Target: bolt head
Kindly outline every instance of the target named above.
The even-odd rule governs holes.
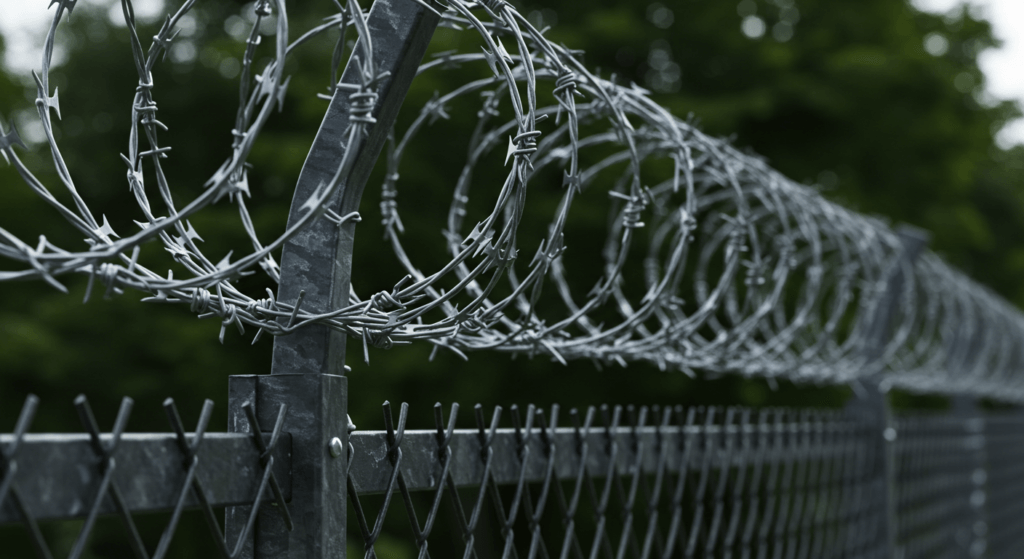
[[[331,439],[329,444],[329,448],[331,456],[336,458],[340,456],[344,450],[342,441],[337,436]]]

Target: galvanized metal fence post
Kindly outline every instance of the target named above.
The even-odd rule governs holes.
[[[898,435],[886,392],[881,385],[882,361],[892,328],[892,320],[901,301],[911,267],[927,245],[927,233],[915,228],[903,226],[897,231],[903,247],[898,260],[890,271],[883,290],[872,311],[864,354],[866,366],[872,369],[862,384],[863,389],[847,404],[847,411],[856,421],[863,422],[877,434],[877,445],[869,455],[873,463],[872,492],[884,504],[885,512],[879,520],[877,540],[885,546],[883,557],[897,559],[895,482],[896,466],[893,446]]]
[[[988,469],[986,423],[984,413],[972,396],[957,396],[952,399],[953,414],[961,419],[964,432],[963,452],[967,453],[970,470],[962,473],[970,477],[970,493],[963,497],[967,499],[969,512],[964,521],[964,525],[958,537],[968,556],[974,559],[986,557],[988,524],[987,512],[988,490]]]
[[[968,469],[960,474],[968,477],[968,492],[962,496],[965,513],[962,524],[955,538],[967,557],[978,558],[986,556],[988,523],[987,515],[988,497],[988,467],[986,425],[986,418],[975,397],[967,394],[959,394],[951,398],[952,416],[959,420],[962,431],[962,449]],[[977,369],[985,362],[979,362],[977,356],[988,335],[984,325],[961,321],[956,326],[956,333],[947,352],[947,369],[956,371],[968,377],[985,374],[989,371]]]
[[[231,428],[240,429],[244,422],[234,420],[245,402],[253,403],[261,425],[271,425],[281,403],[289,406],[284,430],[292,435],[291,501],[289,507],[293,526],[288,527],[282,515],[261,511],[254,537],[243,557],[258,559],[340,559],[346,555],[347,398],[347,380],[344,376],[345,334],[318,323],[275,339],[271,375],[232,377],[230,386]],[[349,129],[352,105],[347,89],[337,87],[299,177],[289,217],[289,225],[300,217],[304,203],[335,175],[345,150],[356,150],[356,160],[337,195],[330,202],[328,208],[342,215],[358,211],[362,190],[387,137],[440,18],[439,7],[415,0],[378,0],[372,5],[367,21],[378,77],[377,101],[370,115],[375,121],[363,136],[343,146]],[[348,305],[355,223],[349,220],[339,225],[322,218],[291,239],[283,248],[280,285],[277,300],[313,312],[325,312]],[[228,532],[239,533],[247,516],[241,506],[227,511]],[[340,80],[344,84],[356,84],[362,79],[360,64],[349,62]],[[359,42],[353,60],[364,60]]]

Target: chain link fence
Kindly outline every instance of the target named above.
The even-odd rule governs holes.
[[[346,465],[350,541],[341,548],[352,557],[775,558],[1017,558],[1024,546],[1020,454],[1024,417],[1016,412],[954,412],[898,416],[889,428],[855,410],[619,407],[574,410],[496,407],[489,414],[478,404],[471,413],[476,429],[455,429],[461,408],[434,406],[435,425],[415,430],[407,423],[409,406],[403,403],[398,414],[385,402],[382,431],[352,431],[344,448],[334,444],[329,452]],[[32,434],[29,428],[37,401],[30,397],[12,434],[1,435],[0,524],[21,525],[39,557],[84,557],[98,517],[118,517],[134,558],[165,558],[184,510],[199,510],[212,535],[210,557],[306,557],[286,548],[278,556],[264,553],[276,530],[293,530],[293,438],[281,429],[288,410],[281,409],[271,432],[205,433],[212,406],[208,403],[193,432],[186,432],[172,401],[164,403],[172,430],[165,434],[125,434],[131,403],[127,398],[110,433],[100,432],[83,397],[74,402],[83,417],[84,434]],[[70,549],[57,549],[45,540],[39,522],[84,520]],[[163,510],[168,521],[158,541],[144,541],[135,526],[135,517]],[[214,509],[229,510],[226,532]],[[257,426],[252,404],[240,411]],[[345,525],[328,528],[344,540]]]

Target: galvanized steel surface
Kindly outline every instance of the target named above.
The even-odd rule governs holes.
[[[434,526],[444,514],[447,529],[460,531],[462,557],[490,556],[502,548],[502,557],[876,557],[885,545],[878,537],[883,494],[872,489],[871,432],[848,422],[837,412],[787,410],[602,408],[569,413],[573,427],[558,429],[558,406],[547,415],[533,407],[510,409],[511,429],[498,430],[503,410],[496,408],[489,423],[478,405],[476,433],[454,432],[458,405],[453,406],[446,426],[440,405],[436,406],[434,440],[405,431],[408,408],[404,403],[396,426],[392,422],[390,405],[385,404],[383,445],[367,440],[366,450],[352,452],[349,488],[367,558],[375,557],[383,520],[391,509],[402,508],[409,519],[419,557],[428,557]],[[383,489],[385,496],[378,510],[364,511],[365,494]],[[415,490],[428,490],[429,504],[414,505]],[[442,500],[452,504],[441,512]],[[427,505],[425,519],[417,515]],[[397,492],[403,504],[390,497]]]
[[[433,431],[407,430],[408,406],[403,405],[396,425],[390,405],[384,404],[385,430],[351,434],[349,486],[367,559],[401,539],[421,557],[431,556],[431,541],[451,545],[453,531],[462,537],[454,548],[464,557],[544,557],[859,558],[937,559],[1018,557],[1024,549],[1024,517],[1021,512],[1021,430],[1024,418],[1019,412],[986,412],[976,409],[898,415],[884,432],[858,410],[703,408],[592,408],[560,420],[560,409],[496,409],[489,419],[477,405],[475,430],[454,430],[459,407],[453,404],[446,422],[440,404],[436,405]],[[887,528],[885,478],[876,455],[880,450],[894,453],[893,525]],[[412,536],[391,530],[385,543],[378,545],[388,516],[408,517]],[[892,529],[894,548],[883,535]]]
[[[360,534],[366,557],[375,557],[381,537],[403,539],[422,556],[430,557],[432,547],[447,550],[454,536],[460,556],[603,557],[781,557],[810,558],[899,557],[905,559],[1017,557],[1024,548],[1020,480],[1022,416],[1017,412],[962,411],[898,416],[884,434],[857,410],[603,407],[565,413],[558,408],[473,409],[476,429],[456,429],[460,407],[435,405],[432,430],[408,430],[409,407],[403,403],[398,415],[385,403],[383,431],[353,431],[348,438],[348,495],[356,515],[349,527]],[[210,406],[206,406],[194,434],[186,433],[170,401],[166,406],[174,434],[124,434],[128,412],[122,411],[111,434],[101,434],[82,411],[85,435],[33,435],[28,432],[37,402],[30,398],[12,435],[0,435],[0,524],[22,524],[35,542],[39,558],[53,556],[37,522],[48,519],[86,519],[69,556],[82,556],[99,514],[120,516],[135,558],[164,557],[183,510],[201,509],[215,537],[215,551],[225,557],[286,557],[246,547],[256,529],[267,538],[270,517],[288,523],[295,499],[294,438],[283,431],[285,414],[271,414],[273,434],[205,434]],[[887,502],[877,457],[883,438],[895,453],[895,554],[889,555],[884,537]],[[211,506],[276,502],[275,507],[246,507],[242,531],[224,537]],[[172,512],[160,541],[146,543],[134,528],[133,515],[158,510]],[[404,517],[413,530],[411,536],[395,530],[388,517]],[[245,415],[255,422],[257,413],[249,404]],[[76,472],[90,473],[84,482]]]
[[[280,406],[270,434],[263,435],[250,402],[244,407],[251,434],[206,434],[213,407],[211,400],[206,400],[194,432],[189,436],[171,398],[163,404],[173,435],[131,434],[125,432],[133,405],[131,398],[124,398],[110,434],[101,433],[85,395],[74,401],[86,434],[32,435],[28,432],[38,408],[38,398],[28,396],[11,435],[0,435],[0,524],[23,524],[40,559],[51,559],[54,555],[39,525],[39,520],[84,519],[67,557],[75,559],[88,553],[90,539],[100,515],[116,515],[122,520],[134,558],[155,559],[166,557],[182,514],[186,509],[200,509],[213,538],[214,548],[221,557],[232,559],[240,557],[263,502],[274,502],[273,510],[290,526],[291,522],[286,502],[291,496],[291,437],[281,431],[287,408]],[[171,511],[165,528],[155,546],[146,545],[136,526],[134,514]],[[238,533],[225,536],[213,508],[245,503],[252,506],[247,522]]]

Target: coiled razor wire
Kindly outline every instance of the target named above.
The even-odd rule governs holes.
[[[220,317],[224,329],[255,327],[257,334],[284,335],[311,323],[323,323],[362,340],[363,346],[387,347],[422,340],[459,354],[483,350],[610,364],[643,361],[686,372],[736,373],[819,383],[846,383],[881,373],[884,384],[917,391],[968,393],[1024,401],[1024,317],[1009,304],[928,253],[911,264],[903,259],[900,238],[882,222],[839,207],[723,141],[708,136],[653,102],[642,88],[599,77],[581,63],[582,53],[552,43],[508,2],[454,0],[431,8],[443,11],[442,26],[478,37],[475,48],[432,54],[419,71],[444,77],[460,67],[459,84],[420,107],[411,125],[392,134],[380,207],[385,235],[406,275],[391,287],[366,298],[351,294],[348,306],[317,314],[302,308],[302,303],[240,292],[235,280],[258,269],[276,283],[280,275],[274,252],[312,220],[359,221],[359,214],[339,215],[327,208],[353,163],[350,149],[340,161],[335,178],[304,203],[304,216],[269,243],[256,237],[249,211],[248,156],[261,130],[285,99],[284,61],[295,48],[318,34],[338,34],[330,81],[336,83],[348,31],[354,30],[364,53],[372,53],[365,12],[355,0],[337,4],[338,12],[290,43],[285,0],[259,0],[242,59],[240,98],[230,156],[209,179],[203,193],[184,206],[177,201],[164,165],[172,149],[161,142],[153,69],[174,39],[176,26],[196,2],[187,0],[165,20],[147,51],[142,48],[130,0],[121,1],[140,81],[134,97],[127,163],[127,182],[142,213],[137,233],[120,235],[81,198],[54,135],[52,113],[59,115],[58,92],[49,93],[49,73],[57,25],[75,0],[55,0],[56,11],[46,40],[36,103],[61,185],[45,185],[20,161],[14,146],[25,147],[15,129],[0,132],[0,150],[30,187],[85,236],[86,247],[60,248],[41,236],[34,246],[0,228],[0,254],[17,264],[17,269],[0,272],[0,280],[40,279],[65,292],[62,279],[71,273],[88,276],[87,299],[98,283],[108,296],[130,288],[150,294],[146,301],[186,304],[201,317]],[[444,233],[448,262],[427,268],[404,246],[398,197],[404,150],[414,142],[437,142],[430,128],[457,111],[477,111],[464,166],[455,178]],[[215,261],[203,253],[189,217],[218,202],[236,205],[253,250],[240,259]],[[573,247],[573,216],[603,201],[610,204],[603,252],[582,257],[602,262],[596,281],[576,276],[564,253]],[[350,96],[349,141],[372,127],[379,75],[371,54],[358,61],[361,83],[331,86]],[[560,176],[559,201],[542,240],[519,257],[519,228],[535,193],[553,190],[545,176]],[[891,333],[873,352],[870,322],[901,264],[906,274]],[[162,274],[144,264],[158,246],[170,252],[178,266]],[[260,25],[275,15],[275,44],[260,47]],[[73,207],[62,204],[50,189],[62,187],[72,194]],[[504,181],[479,180],[503,163]],[[273,58],[257,74],[255,53]],[[524,231],[537,231],[542,225],[527,221]],[[482,203],[470,205],[471,187]],[[143,168],[157,179],[147,186]]]

